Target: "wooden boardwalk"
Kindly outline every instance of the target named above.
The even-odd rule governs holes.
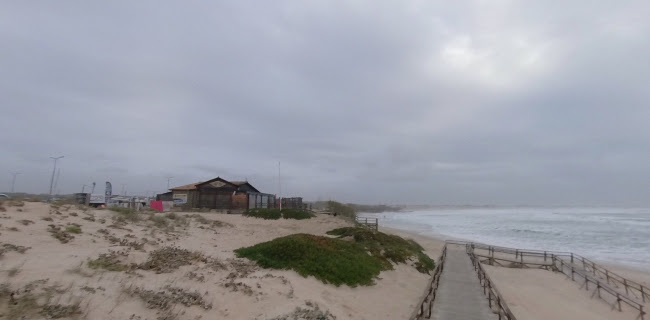
[[[466,252],[465,246],[449,244],[447,248],[447,254],[444,267],[440,279],[437,296],[433,304],[432,319],[439,320],[487,320],[498,319],[498,316],[490,308],[474,267],[469,256]]]

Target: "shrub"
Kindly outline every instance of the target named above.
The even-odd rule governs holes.
[[[305,277],[312,275],[323,282],[337,285],[346,284],[352,287],[359,285],[372,285],[382,269],[382,263],[374,257],[367,254],[364,248],[355,243],[338,239],[305,234],[296,234],[279,238],[250,247],[242,248],[235,250],[237,257],[244,257],[257,262],[260,267],[278,269],[292,269]]]
[[[107,254],[100,254],[98,258],[93,260],[88,260],[88,266],[92,269],[104,269],[110,271],[124,271],[128,269],[128,266],[122,264],[118,257],[116,253],[112,252]]]
[[[327,203],[328,211],[347,218],[354,219],[356,218],[356,213],[353,207],[334,201],[328,201]]]
[[[70,226],[66,226],[65,231],[71,233],[79,234],[82,233],[81,227],[77,225],[68,225]]]
[[[275,220],[279,219],[283,216],[282,215],[279,209],[267,209],[258,208],[254,209],[250,209],[243,213],[244,216],[246,216],[258,218],[262,218],[266,220]]]
[[[282,211],[277,208],[257,208],[248,210],[242,215],[258,218],[262,218],[266,220],[277,220],[281,218],[288,219],[294,219],[298,220],[307,219],[314,217],[314,215],[307,211],[299,209],[282,209]]]
[[[355,227],[345,227],[328,231],[327,234],[337,236],[340,238],[351,238],[357,244],[361,246],[373,256],[380,260],[385,269],[392,269],[392,263],[405,263],[413,257],[417,257],[417,262],[415,262],[415,266],[418,271],[422,273],[429,273],[429,270],[433,270],[435,266],[434,261],[425,254],[422,247],[413,240],[407,240],[395,235],[391,235],[365,228]]]
[[[295,220],[309,219],[313,217],[315,217],[315,215],[307,211],[299,209],[283,209],[282,211],[282,215],[284,219],[297,219]]]
[[[113,206],[109,206],[108,209],[117,213],[118,213],[117,217],[113,217],[118,221],[123,220],[127,220],[131,222],[136,222],[140,220],[140,215],[139,217],[138,212],[130,208],[121,207]]]

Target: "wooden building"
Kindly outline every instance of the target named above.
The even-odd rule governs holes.
[[[247,209],[251,208],[249,198],[251,194],[255,198],[261,193],[247,181],[228,181],[222,178],[218,177],[210,180],[176,187],[170,189],[173,194],[173,200],[176,206],[181,206],[189,208],[228,209]],[[267,195],[267,197],[274,196],[272,195]],[[254,205],[258,202],[253,202]]]

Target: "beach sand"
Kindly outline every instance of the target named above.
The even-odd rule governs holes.
[[[404,265],[395,266],[395,270],[382,272],[374,286],[356,287],[326,285],[312,277],[305,278],[290,270],[261,269],[246,259],[236,259],[233,250],[294,233],[307,233],[321,235],[332,229],[350,225],[344,219],[323,215],[307,220],[264,220],[235,215],[208,213],[177,213],[175,219],[163,218],[172,227],[153,227],[151,221],[115,221],[116,213],[108,210],[78,209],[75,205],[49,209],[47,204],[26,202],[21,206],[12,206],[5,202],[6,212],[0,212],[0,314],[11,315],[7,304],[13,299],[36,297],[39,304],[50,304],[47,315],[52,316],[71,305],[78,305],[81,319],[289,319],[298,307],[303,309],[301,319],[312,319],[316,313],[308,313],[317,307],[339,319],[406,319],[414,309],[430,277]],[[561,275],[547,271],[485,267],[519,320],[546,319],[635,319],[635,313],[612,311],[609,306]],[[210,259],[160,273],[151,270],[113,271],[90,269],[87,262],[111,251],[123,263],[144,263],[153,250],[173,246],[199,252]],[[444,244],[443,240],[394,229],[379,227],[381,231],[413,239],[423,246],[430,257],[437,260]],[[73,224],[79,225],[81,232],[65,243],[54,238],[49,225],[63,229]],[[615,266],[616,271],[644,282],[650,279],[650,273]],[[165,265],[174,261],[164,258],[157,263]],[[33,314],[26,319],[42,319],[41,315]],[[16,293],[12,298],[7,297],[9,292]]]
[[[637,310],[623,304],[622,311],[613,310],[611,304],[598,298],[594,293],[593,287],[588,291],[581,287],[581,283],[573,281],[563,274],[539,269],[522,269],[499,267],[484,265],[486,271],[498,290],[504,297],[509,307],[518,320],[570,319],[575,320],[611,320],[636,319],[639,314]],[[435,238],[437,237],[412,234],[406,231],[383,227],[382,231],[412,238],[424,245],[435,249],[430,254],[441,251],[445,239]],[[630,279],[649,286],[650,272],[619,265],[601,264],[610,270]],[[645,310],[650,309],[650,303],[646,303]]]
[[[8,314],[8,292],[16,292],[12,299],[35,297],[41,305],[46,304],[53,306],[49,310],[53,314],[65,306],[78,305],[81,319],[269,319],[291,314],[298,307],[312,311],[317,305],[323,313],[328,311],[338,319],[405,319],[410,315],[425,287],[429,276],[404,265],[395,266],[395,270],[382,272],[374,286],[352,288],[345,286],[326,285],[312,277],[305,278],[292,271],[261,269],[246,259],[236,259],[233,250],[294,233],[307,233],[321,235],[332,229],[350,225],[342,219],[325,215],[307,220],[265,220],[241,216],[209,213],[177,213],[176,219],[166,219],[170,225],[178,224],[172,232],[152,226],[150,221],[116,223],[113,219],[117,214],[109,210],[79,209],[75,206],[64,206],[54,209],[45,204],[25,202],[23,206],[12,206],[5,202],[6,212],[0,212],[0,241],[4,247],[0,261],[0,283],[3,289],[0,313]],[[139,269],[131,272],[97,270],[88,268],[88,261],[111,251],[123,263],[144,263],[152,251],[167,246],[173,246],[199,252],[209,257],[213,263],[191,263],[165,273]],[[49,225],[63,229],[73,224],[80,226],[81,232],[65,243],[60,242],[48,231]],[[423,246],[433,248],[436,241],[422,238]],[[439,253],[429,248],[430,256],[435,259]],[[27,319],[42,319],[37,313]],[[183,216],[188,224],[183,226]]]

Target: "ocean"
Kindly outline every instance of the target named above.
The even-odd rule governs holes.
[[[638,269],[650,271],[650,209],[610,208],[529,208],[496,208],[462,207],[460,208],[442,208],[408,212],[360,213],[362,217],[377,217],[381,226],[411,231],[423,235],[428,235],[446,239],[469,240],[493,245],[519,248],[573,252],[603,263],[614,263]]]

